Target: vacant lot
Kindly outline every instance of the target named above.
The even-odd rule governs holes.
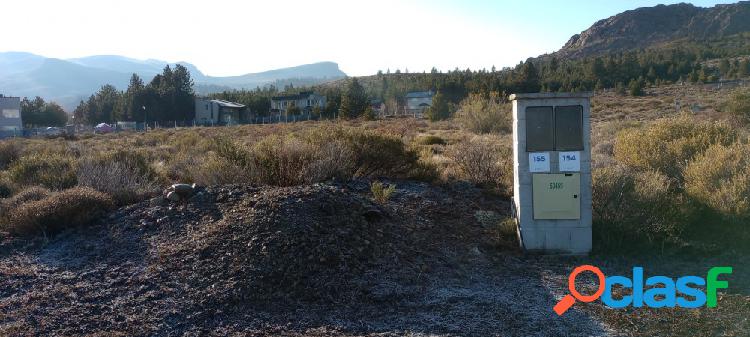
[[[722,108],[731,89],[700,86],[668,86],[647,90],[646,97],[624,97],[602,92],[594,98],[595,253],[588,257],[528,256],[518,250],[512,221],[508,219],[511,190],[510,135],[500,127],[487,134],[474,134],[460,118],[436,123],[410,119],[201,128],[52,139],[8,140],[0,142],[0,222],[0,335],[217,335],[412,336],[416,335],[527,336],[651,336],[656,335],[745,336],[750,333],[750,273],[742,267],[749,264],[747,188],[745,178],[750,162],[732,159],[747,149],[746,128]],[[727,291],[720,294],[718,308],[611,310],[597,302],[577,305],[561,318],[550,309],[566,291],[567,274],[578,264],[598,265],[607,274],[628,275],[633,266],[644,266],[647,275],[704,275],[711,266],[734,266]],[[166,199],[165,189],[172,183],[196,183],[196,188],[176,199]],[[594,288],[590,281],[581,279],[580,289]]]

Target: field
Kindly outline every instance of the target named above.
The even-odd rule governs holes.
[[[672,336],[747,336],[750,332],[750,262],[750,229],[750,182],[746,123],[725,108],[737,88],[696,85],[672,85],[647,89],[643,97],[621,96],[613,92],[598,92],[592,100],[592,149],[594,173],[594,253],[587,257],[525,255],[518,248],[513,222],[509,219],[512,167],[507,104],[481,106],[498,110],[493,132],[482,134],[462,117],[434,123],[410,118],[174,129],[50,139],[13,139],[0,142],[0,222],[0,335],[110,335],[463,336]],[[577,305],[561,318],[550,309],[567,291],[567,274],[581,263],[599,266],[608,275],[629,275],[633,266],[643,266],[647,275],[703,275],[713,266],[734,266],[727,291],[720,293],[718,308],[612,310],[598,302]],[[172,199],[165,198],[171,183],[196,183],[190,191]],[[593,280],[580,278],[579,289],[594,289]]]

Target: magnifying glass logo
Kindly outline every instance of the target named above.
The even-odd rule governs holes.
[[[573,272],[569,275],[568,286],[570,293],[562,298],[554,307],[553,310],[560,316],[568,310],[577,300],[586,303],[591,302],[599,298],[603,293],[605,289],[605,276],[599,268],[589,265],[581,265],[573,270]],[[588,271],[597,275],[599,282],[599,286],[596,292],[592,295],[585,296],[578,292],[575,287],[575,280],[578,275],[584,271]]]

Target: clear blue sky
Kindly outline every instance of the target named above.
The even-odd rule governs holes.
[[[26,51],[50,57],[65,58],[112,54],[141,59],[155,58],[172,62],[183,61],[191,62],[208,75],[235,75],[321,61],[335,61],[349,75],[366,75],[391,68],[415,72],[428,71],[434,66],[441,70],[512,66],[527,58],[557,50],[574,34],[579,33],[597,21],[629,9],[679,1],[570,0],[526,1],[457,0],[381,0],[368,2],[353,0],[274,0],[252,1],[224,0],[135,0],[123,1],[101,0],[19,0],[2,3],[3,18],[0,22],[0,31],[5,32],[0,51]],[[692,1],[697,6],[708,7],[733,1]]]

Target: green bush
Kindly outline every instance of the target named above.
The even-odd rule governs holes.
[[[690,197],[731,219],[741,220],[747,219],[750,214],[750,145],[744,144],[734,144],[730,146],[715,145],[711,147],[703,154],[690,163],[685,170],[685,190]]]
[[[512,128],[511,121],[512,121],[511,108],[510,104],[502,102],[502,98],[498,93],[493,93],[489,97],[485,97],[479,94],[471,94],[460,103],[457,113],[458,118],[463,126],[465,128],[472,132],[481,134],[502,132],[507,133],[511,132]]]
[[[698,121],[685,116],[681,117],[659,120],[644,127],[621,130],[617,135],[614,150],[615,159],[619,162],[640,170],[654,170],[676,179],[679,185],[682,181],[682,171],[689,161],[702,153],[712,145],[717,144],[729,145],[737,139],[737,132],[727,124],[722,122]]]
[[[87,187],[79,187],[58,192],[40,200],[29,201],[7,212],[5,226],[10,233],[25,235],[39,233],[44,235],[53,234],[69,228],[88,225],[113,208],[114,204],[112,199],[107,195]]]
[[[75,160],[71,157],[62,154],[48,153],[38,153],[19,158],[9,167],[8,176],[11,182],[21,186],[30,186],[39,185],[56,190],[61,190],[75,186],[77,182]]]
[[[603,249],[619,250],[634,245],[662,242],[679,236],[687,223],[688,218],[684,211],[684,198],[671,187],[672,182],[667,176],[655,171],[638,171],[625,166],[611,166],[593,170],[592,175],[593,187],[592,194],[595,240]]]

